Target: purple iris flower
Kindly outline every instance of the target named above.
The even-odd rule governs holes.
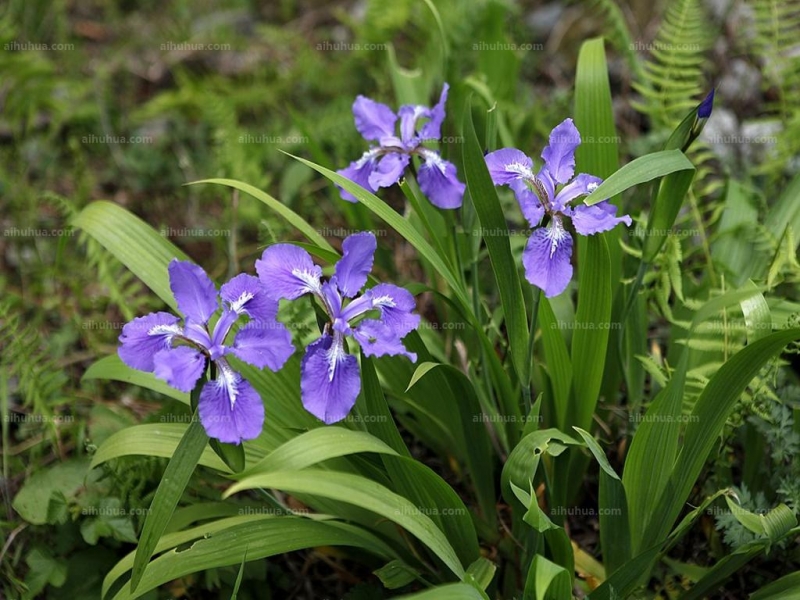
[[[216,379],[205,383],[200,394],[198,408],[201,422],[209,436],[224,442],[238,444],[242,441],[255,438],[261,433],[264,420],[264,405],[259,395],[249,382],[233,369],[225,357],[231,355],[258,368],[280,369],[294,351],[290,333],[276,318],[278,303],[268,295],[264,284],[253,275],[239,274],[222,286],[218,293],[214,284],[202,268],[190,262],[173,259],[169,265],[170,286],[184,320],[167,312],[156,312],[135,319],[124,326],[120,339],[119,356],[125,364],[134,369],[150,372],[181,392],[191,392],[205,371],[209,360],[216,365]],[[226,339],[233,325],[244,315],[250,319],[235,335],[232,344],[226,345]],[[220,297],[222,301],[222,312],[214,327],[210,329],[210,320],[218,310]]]
[[[373,264],[373,257],[377,246],[375,236],[367,231],[351,235],[344,240],[342,258],[336,263],[333,276],[326,281],[322,281],[322,270],[305,250],[291,244],[276,244],[266,249],[261,259],[256,262],[256,270],[273,298],[294,300],[310,292],[320,301],[329,319],[320,338],[308,346],[301,364],[301,397],[306,410],[327,424],[342,420],[354,406],[361,386],[358,358],[347,353],[346,338],[350,337],[357,341],[366,356],[403,355],[416,362],[416,355],[405,348],[401,339],[419,326],[420,316],[412,313],[416,305],[413,295],[403,288],[390,284],[379,284],[361,293]]]
[[[379,142],[355,161],[338,173],[374,193],[381,187],[389,187],[400,180],[413,155],[417,155],[424,161],[419,171],[418,180],[421,191],[429,198],[432,204],[443,209],[453,209],[461,206],[465,187],[456,177],[456,168],[452,163],[441,158],[439,153],[422,145],[426,141],[438,141],[441,136],[441,126],[445,117],[445,107],[449,86],[445,83],[438,103],[432,108],[419,105],[403,105],[396,115],[388,106],[359,95],[353,105],[356,128],[365,140]],[[340,188],[341,198],[355,203],[356,198],[348,192]],[[399,119],[399,136],[396,134],[396,124]]]
[[[585,173],[574,177],[575,151],[582,141],[572,119],[566,119],[551,131],[548,145],[541,154],[544,163],[537,174],[533,173],[533,160],[518,149],[506,148],[490,153],[485,157],[490,174],[495,185],[508,185],[514,192],[524,215],[534,230],[523,253],[523,263],[528,281],[545,292],[545,297],[552,297],[564,292],[572,277],[573,271],[571,260],[573,245],[572,235],[564,228],[564,218],[570,218],[577,234],[590,235],[611,230],[620,222],[631,225],[630,216],[616,217],[617,207],[605,200],[591,206],[580,204],[572,207],[568,204],[578,197],[589,194],[603,181],[599,178]],[[550,217],[547,226],[539,226],[545,214]]]

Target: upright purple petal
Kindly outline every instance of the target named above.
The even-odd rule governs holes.
[[[420,322],[420,315],[412,313],[416,308],[416,302],[413,295],[407,290],[392,284],[384,284],[377,285],[369,290],[372,301],[372,306],[380,311],[381,321],[388,326],[401,338],[417,328]]]
[[[577,232],[583,235],[589,235],[603,232],[611,230],[620,223],[624,223],[629,227],[632,223],[631,217],[627,215],[620,217],[616,217],[617,211],[617,207],[607,201],[603,201],[596,204],[589,206],[582,204],[577,205],[567,213],[572,218],[572,222]]]
[[[372,148],[364,153],[358,160],[353,162],[347,167],[336,172],[369,191],[374,193],[377,189],[370,184],[369,179],[376,167],[380,148]],[[339,187],[341,198],[351,202],[357,202],[357,198],[349,192]]]
[[[204,372],[206,364],[206,356],[191,346],[179,346],[179,347],[162,350],[156,353],[154,357],[154,376],[167,382],[171,387],[187,393],[191,392]]]
[[[311,256],[303,249],[290,244],[277,244],[265,249],[261,259],[257,260],[255,264],[259,279],[266,287],[268,295],[274,299],[295,299],[307,293],[319,293],[322,269],[312,261]]]
[[[358,362],[356,357],[346,353],[342,334],[336,333],[334,337],[327,334],[308,346],[301,364],[301,396],[304,407],[312,414],[327,424],[332,424],[345,418],[355,404],[361,386]]]
[[[353,336],[359,343],[365,355],[372,357],[404,355],[415,363],[417,358],[416,354],[408,351],[403,344],[400,338],[392,328],[383,322],[373,319],[366,319],[353,329]]]
[[[343,252],[342,258],[336,263],[335,274],[338,288],[344,297],[352,298],[363,288],[366,283],[368,275],[372,269],[374,256],[377,246],[375,235],[370,232],[360,232],[349,236],[345,239],[342,246]]]
[[[419,171],[419,185],[421,190],[428,198],[433,205],[442,209],[452,209],[459,208],[462,204],[465,189],[465,185],[457,179],[456,168],[451,162],[443,160],[436,152],[429,150],[422,150],[422,155],[425,159]]]
[[[259,369],[268,368],[273,371],[280,370],[295,350],[290,333],[283,324],[273,320],[267,321],[252,321],[237,332],[233,345],[229,351],[238,358]]]
[[[416,125],[420,118],[427,118],[430,114],[430,109],[420,105],[404,105],[399,109],[398,113],[400,120],[400,137],[403,149],[412,149],[420,144],[422,140],[417,136]]]
[[[206,324],[218,307],[216,287],[202,268],[188,261],[180,261],[173,259],[169,265],[170,287],[178,305],[180,312],[186,317],[198,323]]]
[[[237,315],[245,314],[252,319],[265,320],[273,320],[277,316],[278,304],[276,300],[270,297],[265,286],[258,278],[248,274],[239,274],[223,285],[220,290],[220,296]]]
[[[572,278],[573,268],[570,261],[573,243],[570,234],[565,231],[558,217],[554,217],[548,227],[541,227],[535,230],[529,240],[523,253],[523,263],[527,280],[544,291],[546,297],[552,297],[558,295],[564,291]]]
[[[366,97],[359,95],[356,99],[353,105],[353,112],[355,119],[355,126],[364,139],[371,141],[376,141],[383,137],[394,135],[394,130],[397,119],[397,115],[386,105],[372,100]]]
[[[567,118],[552,130],[549,140],[549,144],[544,150],[541,155],[549,172],[557,183],[562,184],[566,183],[573,177],[575,164],[574,152],[581,142],[580,135],[572,120]]]
[[[438,102],[429,112],[430,120],[421,128],[420,136],[423,141],[435,141],[441,139],[441,127],[445,117],[445,105],[448,97],[449,85],[445,82]]]
[[[120,346],[117,350],[121,360],[128,366],[134,369],[153,373],[154,367],[153,357],[157,352],[170,348],[174,337],[182,335],[183,330],[179,324],[180,319],[174,315],[164,312],[155,312],[135,319],[125,325],[119,338]]]
[[[486,164],[493,182],[497,185],[508,185],[515,181],[522,179],[533,179],[533,173],[532,171],[533,163],[532,159],[519,150],[514,148],[504,148],[490,153],[485,156]]]
[[[584,195],[588,195],[602,183],[602,179],[588,174],[581,173],[559,191],[554,200],[554,209],[561,212],[574,199]]]
[[[225,443],[239,444],[243,441],[257,438],[262,431],[265,412],[261,398],[254,388],[224,361],[219,361],[217,365],[220,369],[217,379],[206,383],[201,392],[198,407],[200,419],[208,435]]]
[[[376,167],[369,176],[369,184],[374,190],[383,187],[390,187],[399,181],[403,173],[409,162],[409,158],[408,154],[390,153],[383,156],[378,162]]]

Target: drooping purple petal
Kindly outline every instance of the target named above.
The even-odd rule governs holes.
[[[603,201],[596,204],[589,206],[582,204],[577,205],[567,213],[572,218],[572,222],[577,232],[583,235],[590,235],[611,230],[620,223],[624,223],[629,227],[632,222],[631,217],[625,214],[621,217],[617,217],[617,207],[607,201]]]
[[[353,112],[355,119],[355,126],[364,139],[371,141],[376,141],[383,137],[393,135],[397,116],[389,107],[384,104],[374,101],[366,97],[359,95],[356,99],[353,105]]]
[[[201,392],[198,405],[200,419],[208,435],[225,443],[239,444],[243,441],[257,438],[262,431],[264,419],[264,406],[260,396],[253,387],[224,361],[218,361],[219,371],[217,379],[206,383]]]
[[[422,141],[438,141],[441,137],[441,127],[445,117],[445,105],[448,97],[449,85],[444,83],[442,91],[439,100],[435,106],[430,110],[429,115],[430,119],[422,128],[420,134]]]
[[[135,319],[125,325],[119,338],[120,346],[117,350],[121,360],[128,366],[134,369],[153,373],[154,367],[153,356],[161,350],[170,348],[173,338],[182,334],[183,330],[178,323],[180,319],[174,315],[164,312],[155,312]]]
[[[337,286],[343,297],[352,298],[363,288],[366,283],[368,275],[372,269],[374,256],[377,246],[375,235],[370,232],[361,232],[348,236],[343,242],[342,247],[343,253],[342,258],[335,264],[335,273]]]
[[[421,153],[425,160],[419,171],[419,183],[420,189],[428,198],[433,205],[442,209],[454,209],[461,206],[465,189],[465,185],[457,179],[456,168],[451,162],[443,160],[436,152],[429,150],[422,150]]]
[[[355,356],[347,354],[344,345],[343,336],[337,332],[333,337],[327,334],[308,346],[301,364],[301,396],[305,409],[328,425],[344,419],[355,404],[361,386],[358,362]]]
[[[392,152],[384,155],[378,162],[376,167],[369,176],[369,184],[374,189],[391,186],[398,182],[402,176],[405,169],[409,162],[409,155]]]
[[[399,338],[403,338],[407,333],[418,328],[420,321],[420,315],[412,313],[416,308],[416,302],[413,295],[407,290],[392,284],[377,284],[368,291],[372,299],[372,306],[380,311],[381,321],[393,330]]]
[[[408,357],[412,362],[416,362],[417,357],[415,353],[409,352],[402,343],[401,339],[392,328],[385,323],[374,319],[366,319],[353,329],[353,336],[359,343],[365,355],[372,357],[391,356],[402,355]]]
[[[570,262],[573,244],[571,236],[563,227],[558,217],[554,217],[548,227],[540,227],[533,232],[523,253],[523,263],[527,280],[544,291],[546,297],[552,297],[558,295],[564,291],[572,278],[573,268]]]
[[[295,350],[290,333],[283,324],[273,320],[267,321],[252,321],[237,332],[232,347],[229,351],[238,358],[260,369],[267,368],[273,371],[279,371]]]
[[[202,375],[206,364],[206,356],[191,346],[180,346],[163,350],[156,353],[154,357],[154,375],[172,387],[186,393],[190,393]]]
[[[519,179],[512,182],[509,186],[514,192],[523,215],[532,227],[538,226],[545,212],[545,210],[537,195],[530,187],[526,180]]]
[[[602,179],[588,174],[581,173],[561,189],[556,196],[554,202],[554,210],[561,211],[573,200],[579,196],[588,195],[602,183]]]
[[[493,182],[497,185],[508,185],[517,180],[522,179],[531,179],[533,175],[532,171],[533,163],[532,159],[519,150],[514,148],[504,148],[490,153],[485,156],[486,164]]]
[[[319,293],[322,269],[312,261],[311,256],[303,249],[290,244],[276,244],[266,249],[259,260],[255,264],[259,279],[265,285],[268,295],[274,299],[295,299],[306,293]]]
[[[560,184],[565,184],[573,177],[575,164],[574,152],[581,142],[580,135],[572,120],[568,117],[551,131],[548,145],[544,150],[541,155],[545,162],[546,167],[555,181]]]
[[[372,148],[364,153],[358,160],[353,162],[347,167],[336,172],[345,177],[369,191],[374,193],[377,190],[370,184],[369,179],[376,167],[379,152],[380,148]],[[339,186],[340,195],[342,199],[352,202],[357,202],[357,198],[352,194]]]
[[[206,324],[218,307],[216,287],[202,268],[188,261],[180,261],[173,259],[170,263],[168,268],[170,280],[170,287],[178,305],[180,312],[186,317],[198,323]]]
[[[270,297],[264,284],[256,277],[243,273],[234,277],[228,282],[221,286],[220,293],[221,297],[237,315],[245,314],[252,319],[265,320],[273,320],[277,316],[278,304],[276,300]]]

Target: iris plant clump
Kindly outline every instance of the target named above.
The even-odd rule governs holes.
[[[570,205],[573,200],[590,193],[602,183],[601,178],[582,173],[575,176],[575,152],[581,141],[580,135],[572,120],[568,118],[552,130],[548,145],[542,153],[543,164],[536,174],[533,169],[534,161],[517,148],[505,148],[489,153],[485,158],[494,185],[507,185],[513,190],[524,216],[534,229],[523,253],[522,259],[527,280],[533,285],[543,290],[546,297],[558,296],[566,289],[572,277],[573,269],[571,262],[574,240],[564,225],[570,220],[577,234],[588,235],[609,231],[622,222],[630,227],[632,219],[627,215],[616,217],[617,207],[605,200],[590,206],[584,204]]]
[[[418,156],[423,162],[419,169],[418,178],[420,189],[436,207],[444,209],[453,209],[461,206],[465,187],[456,177],[456,167],[450,162],[443,159],[438,152],[424,146],[423,142],[438,141],[441,137],[441,127],[445,117],[445,107],[449,86],[445,84],[438,102],[433,108],[417,105],[403,105],[396,114],[386,105],[358,95],[353,106],[356,128],[365,140],[379,143],[367,150],[360,158],[338,173],[374,193],[380,188],[390,186],[400,181],[410,163],[412,156]],[[354,202],[356,198],[342,188],[340,192],[343,199]],[[399,120],[399,135],[395,128]]]
[[[208,435],[223,442],[239,444],[243,440],[253,439],[261,433],[264,420],[264,405],[259,395],[248,381],[234,369],[226,357],[233,356],[258,368],[280,369],[294,352],[289,331],[276,320],[278,303],[267,294],[266,288],[254,275],[238,274],[218,290],[202,268],[187,261],[173,260],[169,266],[170,286],[184,320],[167,312],[157,312],[135,319],[124,326],[120,339],[119,356],[125,364],[135,369],[150,372],[176,389],[187,393],[193,390],[211,362],[213,378],[204,384],[200,393],[198,407],[200,419]],[[244,316],[249,321],[228,341],[233,325]],[[221,299],[222,310],[215,324],[211,326],[212,317],[219,312]]]
[[[301,366],[301,396],[303,404],[308,411],[328,424],[342,420],[354,406],[361,384],[358,362],[355,356],[347,353],[346,341],[348,337],[359,343],[364,355],[373,357],[403,355],[416,362],[416,355],[405,348],[402,338],[419,326],[420,316],[412,312],[416,306],[413,296],[407,290],[391,284],[379,284],[362,292],[373,265],[373,258],[377,245],[375,236],[367,231],[351,235],[344,240],[342,258],[336,263],[333,276],[326,280],[322,279],[322,270],[305,250],[291,244],[276,244],[266,249],[261,259],[256,262],[256,270],[273,298],[293,300],[310,293],[318,299],[329,319],[320,338],[307,347]]]

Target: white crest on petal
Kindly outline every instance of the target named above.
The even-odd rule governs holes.
[[[346,355],[346,351],[344,345],[344,337],[342,333],[338,331],[334,331],[331,346],[326,353],[326,359],[328,363],[328,377],[329,381],[332,381],[334,377],[337,364],[343,360]]]
[[[420,156],[424,159],[427,167],[430,168],[437,168],[443,176],[445,175],[446,169],[446,163],[437,152],[426,148],[421,148],[419,151]]]
[[[530,167],[522,163],[516,161],[503,166],[506,171],[514,173],[525,179],[533,179],[534,175]]]
[[[241,314],[244,304],[250,300],[254,298],[254,293],[249,291],[245,291],[233,302],[230,303],[230,309],[239,314]]]
[[[552,258],[558,246],[569,234],[564,228],[560,218],[558,216],[554,216],[546,229],[546,235],[550,243],[550,251],[549,258]]]
[[[373,306],[378,307],[395,307],[396,303],[392,297],[388,295],[384,295],[382,296],[373,298]]]
[[[216,364],[219,370],[218,377],[216,381],[216,385],[221,388],[223,387],[227,390],[227,394],[230,402],[230,408],[233,409],[238,396],[238,385],[242,378],[230,366],[225,360],[217,360]]]
[[[167,335],[171,342],[172,337],[176,335],[180,335],[183,333],[181,328],[179,325],[175,324],[168,325],[164,324],[160,324],[152,327],[146,332],[150,336],[163,335]]]
[[[293,276],[301,280],[305,285],[306,290],[314,293],[319,294],[321,290],[320,281],[318,275],[309,271],[304,269],[294,268],[291,272]]]
[[[380,148],[374,148],[366,151],[356,162],[355,167],[360,169],[366,164],[374,159],[380,152]]]

